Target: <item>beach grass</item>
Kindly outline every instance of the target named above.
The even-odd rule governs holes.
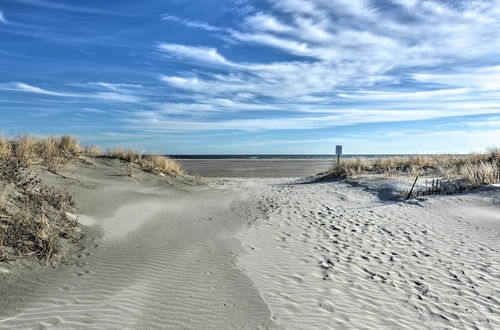
[[[186,174],[178,162],[165,156],[159,155],[146,155],[134,149],[129,149],[116,148],[109,150],[106,154],[106,156],[120,159],[132,164],[136,164],[145,171],[155,174],[168,175],[181,176],[185,176]]]
[[[100,156],[119,159],[129,163],[136,164],[145,171],[155,174],[178,176],[185,176],[186,174],[179,163],[165,156],[145,154],[134,149],[125,149],[117,147],[103,153],[99,147],[92,145],[85,147],[81,146],[80,142],[76,137],[68,135],[58,136],[37,137],[30,135],[25,135],[18,138],[8,138],[4,136],[0,136],[0,161],[14,158],[22,164],[28,166],[41,164],[46,166],[52,172],[57,173],[66,160],[88,156],[94,157]]]
[[[470,189],[474,189],[486,185],[500,182],[500,148],[492,148],[482,153],[472,153],[465,155],[442,154],[436,155],[415,155],[407,156],[383,157],[370,159],[361,157],[344,159],[335,167],[323,174],[324,178],[352,178],[364,174],[383,174],[387,176],[396,175],[402,175],[423,176],[427,175],[438,176],[448,181],[461,182],[461,187],[465,186]]]

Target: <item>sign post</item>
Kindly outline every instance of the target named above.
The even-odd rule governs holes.
[[[335,152],[336,150],[337,160],[337,169],[340,165],[340,156],[342,153],[342,145],[336,145]]]

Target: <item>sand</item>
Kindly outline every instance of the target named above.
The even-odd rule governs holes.
[[[330,169],[335,163],[336,159],[293,159],[272,158],[268,159],[180,159],[178,160],[186,171],[193,175],[199,175],[205,177],[244,177],[248,178],[257,177],[301,177],[312,176]]]
[[[500,207],[492,202],[500,197],[500,188],[456,196],[434,196],[424,200],[410,203],[382,201],[370,192],[341,182],[306,184],[287,184],[281,180],[261,182],[257,199],[265,201],[261,203],[262,217],[249,229],[238,234],[247,253],[240,256],[239,265],[252,279],[270,307],[277,325],[290,329],[489,329],[500,328],[499,300],[500,296],[500,227]]]
[[[45,179],[74,192],[81,205],[78,216],[87,235],[78,252],[71,255],[57,268],[44,268],[29,262],[0,264],[0,329],[375,329],[500,329],[500,187],[490,187],[470,193],[451,196],[435,196],[404,202],[384,199],[372,189],[340,181],[311,183],[291,178],[236,178],[184,181],[139,174],[135,180],[121,175],[119,162],[100,161],[94,166],[73,165],[64,174],[74,180],[48,175]]]

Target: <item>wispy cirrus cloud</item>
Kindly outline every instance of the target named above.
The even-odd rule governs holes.
[[[203,99],[203,104],[225,109],[209,100],[234,98],[242,94],[252,94],[252,99],[240,101],[249,105],[267,101],[267,109],[294,112],[332,113],[347,104],[349,108],[375,107],[401,111],[366,115],[366,122],[420,120],[413,109],[428,109],[423,118],[433,118],[490,113],[500,110],[495,104],[500,92],[496,67],[482,61],[500,51],[500,46],[494,41],[500,38],[499,1],[475,3],[462,2],[452,5],[438,1],[394,1],[391,6],[372,1],[356,2],[344,0],[325,1],[280,0],[271,2],[271,11],[254,11],[244,16],[240,26],[223,31],[229,38],[244,45],[256,45],[278,49],[289,55],[300,56],[296,60],[260,63],[241,62],[229,59],[214,47],[161,44],[160,49],[181,61],[189,61],[203,67],[204,71],[180,72],[174,75],[161,74],[158,78],[169,86],[185,92],[186,98]],[[458,63],[469,63],[475,58],[475,67],[460,71]],[[241,105],[235,109],[246,109]],[[218,69],[216,74],[210,69]]]
[[[17,1],[28,5],[42,8],[60,10],[80,13],[91,14],[114,15],[119,15],[118,11],[110,11],[80,6],[57,2],[50,0],[17,0]]]
[[[0,23],[7,24],[8,22],[2,10],[0,8]]]
[[[139,97],[134,95],[129,95],[121,93],[113,92],[101,92],[101,91],[92,93],[70,92],[62,92],[49,90],[28,84],[20,82],[12,82],[8,83],[4,83],[0,84],[0,90],[9,91],[21,92],[68,98],[84,98],[97,99],[109,101],[130,102],[140,102],[143,100]]]
[[[204,63],[221,66],[233,66],[236,65],[226,60],[226,58],[220,54],[216,48],[210,47],[190,46],[175,44],[161,43],[157,46],[159,50],[168,56],[171,56],[200,63]]]
[[[194,20],[190,20],[179,17],[174,15],[168,14],[164,14],[160,17],[165,21],[169,21],[179,23],[187,27],[200,29],[211,32],[222,31],[223,29],[219,27],[211,25],[205,22]]]
[[[171,132],[243,130],[250,131],[283,130],[297,130],[316,129],[368,123],[395,122],[413,120],[425,120],[458,116],[455,109],[405,110],[378,110],[358,109],[337,109],[333,114],[320,114],[304,116],[287,116],[287,118],[265,118],[210,120],[210,118],[200,119],[175,119],[157,111],[145,111],[134,113],[123,121],[135,125],[139,125],[149,131],[166,132]],[[471,110],[465,110],[460,113],[464,116],[482,114],[493,114],[499,112],[489,109]]]

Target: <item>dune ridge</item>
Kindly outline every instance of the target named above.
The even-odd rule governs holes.
[[[95,224],[86,228],[88,240],[74,256],[68,258],[57,268],[44,268],[17,263],[6,265],[9,272],[0,276],[0,329],[36,329],[45,328],[56,329],[81,328],[104,329],[176,329],[275,328],[270,318],[269,309],[247,276],[234,267],[236,254],[241,249],[234,234],[246,221],[248,211],[236,202],[244,198],[244,191],[237,191],[226,185],[213,188],[205,185],[193,186],[164,186],[155,181],[137,183],[125,176],[101,176],[103,171],[95,178],[87,178],[84,185],[77,188],[77,194],[83,201],[84,224]],[[83,181],[81,171],[77,180]]]

